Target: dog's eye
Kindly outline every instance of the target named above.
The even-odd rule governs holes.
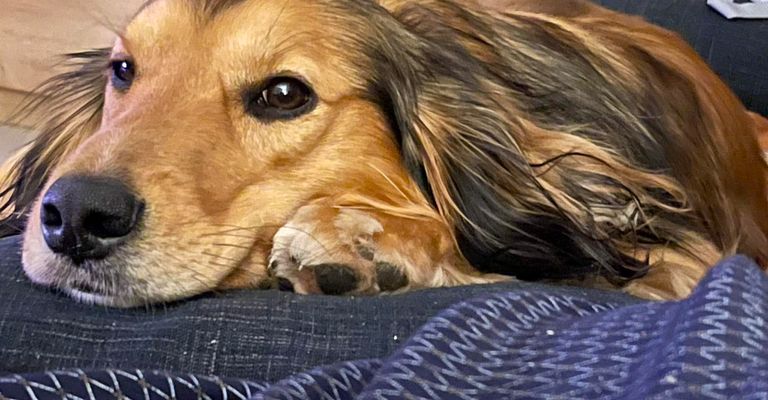
[[[269,80],[256,91],[249,91],[245,96],[247,112],[262,120],[282,120],[295,118],[310,111],[316,102],[316,98],[311,88],[299,79],[288,77],[278,77]]]
[[[300,81],[293,79],[286,79],[273,82],[261,92],[261,105],[265,107],[270,107],[283,110],[293,110],[302,106],[308,102],[310,93],[307,87]]]
[[[111,62],[111,80],[114,87],[119,90],[127,90],[132,84],[135,77],[135,67],[133,62],[129,60],[115,60]]]

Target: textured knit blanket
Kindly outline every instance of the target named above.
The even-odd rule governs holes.
[[[75,399],[186,399],[385,399],[414,398],[505,399],[768,399],[768,277],[747,259],[736,257],[717,266],[688,300],[674,303],[650,303],[621,307],[570,296],[524,291],[493,294],[460,303],[435,316],[388,358],[354,361],[318,368],[274,383],[256,382],[154,372],[116,370],[96,371],[70,371],[0,378],[0,398]]]

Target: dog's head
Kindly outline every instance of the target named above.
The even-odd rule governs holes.
[[[57,101],[44,103],[51,113],[61,113],[18,163],[13,199],[17,211],[28,213],[22,256],[27,274],[38,283],[61,287],[82,300],[122,306],[181,298],[217,288],[259,286],[269,280],[265,266],[272,236],[298,207],[314,199],[346,192],[371,192],[393,184],[408,189],[410,181],[400,161],[397,139],[374,93],[371,71],[384,67],[365,46],[381,41],[369,23],[390,17],[375,3],[339,1],[158,0],[147,3],[115,42],[114,48],[75,55],[80,64],[73,72],[50,83],[48,90]]]

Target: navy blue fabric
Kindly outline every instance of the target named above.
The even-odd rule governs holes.
[[[115,398],[115,375],[123,377],[121,391],[154,394],[146,398],[168,398],[174,384],[198,398],[245,398],[246,387],[252,399],[396,399],[400,398],[479,399],[521,398],[532,399],[768,399],[768,278],[751,260],[736,256],[715,268],[690,298],[681,302],[657,303],[623,306],[560,293],[520,290],[491,294],[458,304],[429,320],[420,330],[389,357],[338,364],[299,374],[270,385],[263,383],[174,376],[159,373],[147,374],[140,380],[141,372],[112,371],[89,373],[78,371],[0,379],[0,396],[19,398],[61,398],[61,393],[88,393],[87,386],[100,387],[97,398]],[[69,387],[55,386],[56,377],[69,377]]]
[[[245,400],[264,390],[266,386],[249,381],[214,377],[190,375],[178,375],[156,372],[145,372],[138,370],[115,370],[93,371],[73,370],[25,376],[15,375],[0,379],[0,399],[33,399],[37,400],[94,399],[124,400],[129,399],[195,399],[218,400],[236,399]]]
[[[523,291],[495,294],[460,304],[432,319],[398,351],[385,360],[343,364],[291,378],[274,385],[255,398],[344,398],[449,398],[614,399],[719,399],[723,398],[768,399],[768,277],[746,258],[732,258],[716,268],[689,299],[676,303],[651,303],[612,310],[613,306],[573,297]]]

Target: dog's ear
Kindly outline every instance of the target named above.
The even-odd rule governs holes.
[[[599,270],[608,271],[615,277],[633,277],[647,270],[647,264],[624,256],[610,240],[590,225],[596,218],[559,188],[546,187],[522,148],[531,146],[530,131],[537,128],[521,117],[519,99],[527,95],[535,96],[524,80],[538,77],[516,77],[509,67],[511,54],[504,54],[510,46],[485,21],[486,17],[461,8],[450,2],[429,2],[429,7],[405,1],[398,9],[390,11],[396,22],[382,21],[375,26],[379,43],[368,48],[372,71],[370,89],[387,116],[400,144],[403,161],[424,192],[448,223],[456,228],[456,234],[465,255],[476,266],[487,271],[507,273],[526,279],[572,277]],[[534,39],[547,44],[547,36]]]
[[[19,108],[12,118],[31,120],[39,132],[38,136],[4,164],[0,171],[0,232],[0,237],[20,232],[27,212],[44,185],[51,170],[64,158],[97,129],[101,119],[106,81],[107,68],[109,64],[110,49],[105,48],[67,55],[67,71],[62,73],[43,83],[28,102]]]

